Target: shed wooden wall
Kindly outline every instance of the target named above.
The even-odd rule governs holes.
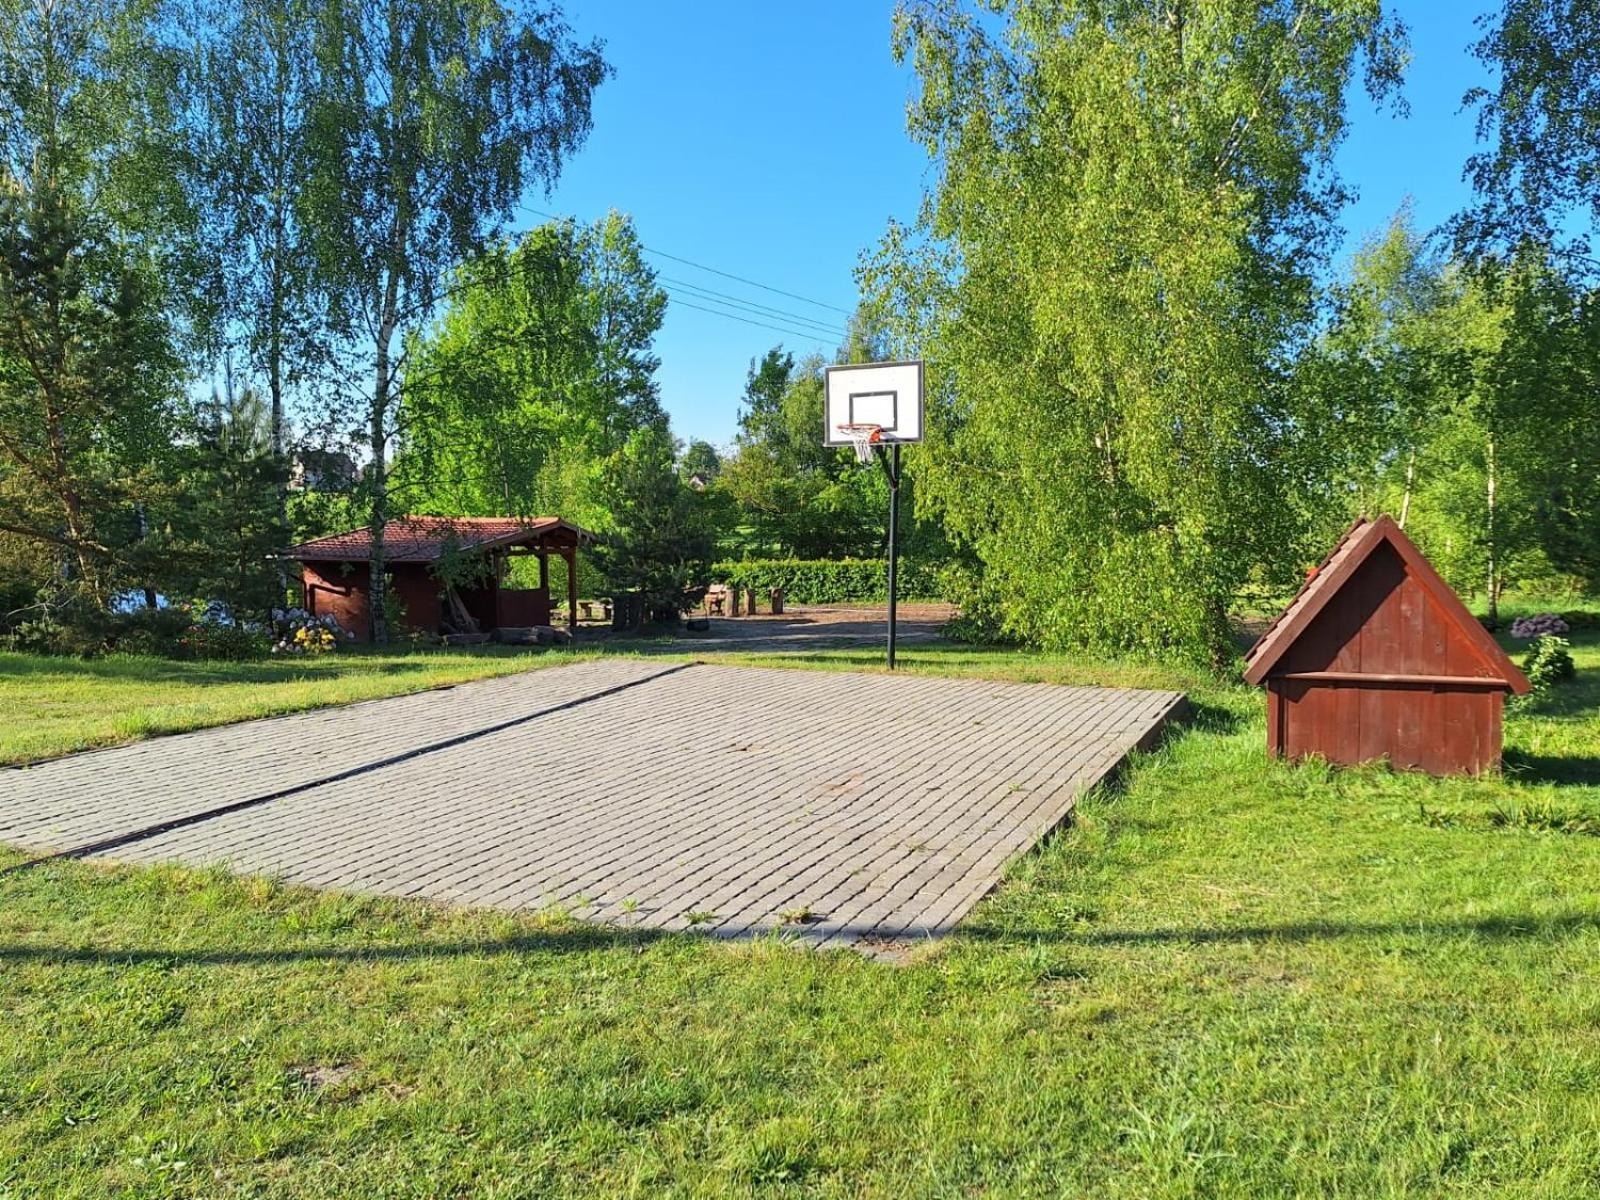
[[[1394,765],[1440,773],[1480,773],[1498,764],[1501,745],[1501,711],[1506,685],[1496,670],[1467,639],[1420,582],[1409,575],[1400,555],[1388,544],[1380,546],[1287,651],[1268,677],[1269,747],[1292,758],[1317,753],[1337,763],[1357,763],[1387,756]],[[1282,678],[1283,676],[1327,674],[1336,678]],[[1483,684],[1452,681],[1482,678]]]
[[[370,569],[367,564],[303,563],[302,568],[307,609],[316,615],[330,614],[360,641],[370,641],[369,592]],[[392,565],[390,572],[395,592],[406,609],[406,627],[431,632],[438,631],[441,617],[439,584],[426,565],[401,563]]]
[[[305,563],[301,566],[306,609],[316,616],[330,615],[345,629],[353,633],[358,640],[365,641],[371,637],[368,613],[368,591],[369,569],[365,564],[348,564],[332,563]]]
[[[1432,774],[1480,774],[1497,766],[1501,755],[1503,690],[1442,685],[1365,682],[1325,682],[1273,679],[1268,684],[1269,748],[1292,759],[1317,754],[1335,763],[1352,764],[1387,758],[1395,767],[1424,770]]]

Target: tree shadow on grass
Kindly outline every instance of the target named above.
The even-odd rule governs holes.
[[[358,652],[310,661],[289,659],[234,663],[212,661],[189,662],[151,658],[112,656],[95,660],[66,657],[0,656],[0,681],[70,677],[142,684],[178,684],[195,687],[246,684],[273,684],[333,680],[359,675],[391,678],[426,674],[437,668],[429,652],[421,651],[413,656],[370,658]],[[537,649],[508,650],[483,657],[517,657],[519,652],[531,658],[543,653]]]
[[[317,945],[257,948],[62,947],[28,944],[0,945],[0,964],[130,966],[151,963],[165,966],[266,967],[306,963],[351,964],[586,953],[623,949],[634,952],[654,943],[702,940],[710,944],[734,945],[772,937],[770,931],[720,939],[688,933],[580,924],[574,927],[497,939],[402,943],[376,946]],[[1270,925],[1087,931],[1031,930],[965,924],[956,931],[958,938],[1002,948],[1044,942],[1088,948],[1224,945],[1281,942],[1298,944],[1403,937],[1471,937],[1505,942],[1544,941],[1600,930],[1600,914],[1570,913],[1551,916],[1494,916],[1470,920],[1369,922],[1310,921]],[[845,947],[858,938],[882,941],[882,927],[840,928],[834,936]],[[927,934],[910,928],[896,935],[897,943],[908,949],[927,939]]]
[[[1600,758],[1592,755],[1538,755],[1512,747],[1503,752],[1504,769],[1509,782],[1520,784],[1552,784],[1558,786],[1600,787]]]
[[[1372,922],[1309,921],[1270,925],[1077,931],[1036,930],[980,925],[963,926],[959,932],[964,938],[988,942],[1025,944],[1040,941],[1095,947],[1272,942],[1312,943],[1321,941],[1414,936],[1425,937],[1478,937],[1497,940],[1551,939],[1600,929],[1600,913],[1569,913],[1547,916],[1499,915],[1473,919]]]
[[[1235,733],[1241,727],[1241,720],[1238,713],[1226,707],[1196,700],[1190,697],[1188,715],[1182,721],[1174,724],[1179,728],[1199,732],[1225,735]]]
[[[62,947],[28,944],[0,945],[0,964],[39,963],[49,965],[102,965],[123,966],[153,963],[175,966],[267,966],[303,963],[368,963],[513,955],[566,954],[637,947],[672,936],[655,930],[579,924],[573,927],[496,939],[403,943],[388,945],[315,945],[259,948],[229,947],[195,948],[119,947]]]

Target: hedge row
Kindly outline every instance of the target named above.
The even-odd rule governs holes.
[[[879,559],[810,560],[798,559],[751,559],[713,563],[712,577],[715,581],[753,589],[764,596],[769,588],[783,587],[786,601],[797,604],[833,604],[887,601],[886,561]],[[941,594],[938,567],[930,563],[900,560],[898,592],[901,598],[935,598]]]

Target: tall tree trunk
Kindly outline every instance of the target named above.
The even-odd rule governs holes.
[[[371,540],[369,596],[369,616],[372,640],[376,645],[386,645],[389,640],[385,570],[385,529],[388,513],[386,446],[387,410],[390,399],[390,343],[393,331],[392,317],[386,313],[376,339],[376,362],[370,427],[371,475],[371,507],[370,518]]]
[[[147,513],[143,503],[136,503],[135,507],[136,525],[138,540],[142,542],[148,535],[149,530]],[[156,590],[147,583],[142,589],[146,608],[151,610],[158,608],[158,599]]]
[[[372,637],[375,644],[387,645],[390,634],[387,611],[387,592],[384,574],[385,528],[388,516],[387,469],[386,449],[389,407],[393,400],[393,383],[390,351],[393,336],[398,324],[398,295],[400,271],[391,258],[382,290],[375,343],[375,372],[370,434],[372,482],[371,541],[369,600]],[[405,243],[403,225],[395,235],[396,259]]]
[[[88,545],[88,525],[82,498],[76,485],[70,462],[63,420],[47,397],[46,419],[48,432],[50,461],[57,480],[69,541],[78,565],[80,583],[87,588],[96,608],[107,608],[107,599],[101,584],[99,568]]]
[[[1407,523],[1414,485],[1416,460],[1416,448],[1414,443],[1410,449],[1407,465],[1401,510],[1398,524],[1403,531]]]
[[[275,263],[273,269],[273,307],[268,347],[268,379],[270,398],[270,450],[275,472],[276,516],[281,540],[286,541],[289,524],[287,508],[288,490],[288,465],[285,460],[283,373],[282,366],[284,354],[282,340],[284,301],[281,263]],[[288,564],[280,556],[277,560],[278,602],[274,607],[286,605],[289,585]],[[278,217],[280,239],[277,253],[281,254],[282,214]]]
[[[1487,542],[1487,623],[1491,629],[1498,627],[1498,575],[1499,565],[1497,540],[1498,536],[1496,502],[1497,479],[1496,448],[1492,434],[1486,443],[1486,490],[1487,512],[1486,522]]]

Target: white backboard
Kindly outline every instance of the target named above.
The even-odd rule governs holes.
[[[881,444],[921,442],[923,435],[923,364],[919,361],[837,366],[827,367],[825,374],[825,419],[824,444],[830,446],[850,445],[850,438],[840,433],[839,426],[856,423],[872,423],[882,427]]]

